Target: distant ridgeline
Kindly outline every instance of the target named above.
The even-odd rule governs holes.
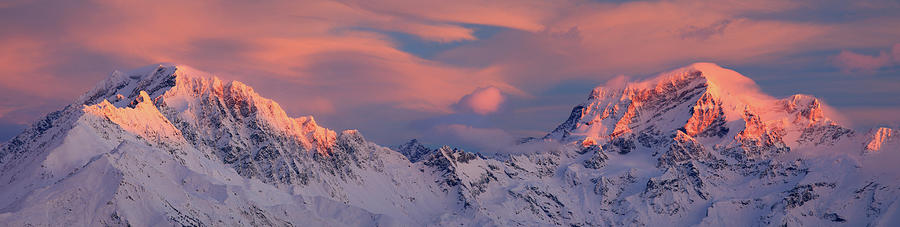
[[[896,129],[884,128],[858,133],[836,122],[831,109],[817,98],[801,94],[779,99],[761,93],[751,79],[711,63],[697,63],[645,81],[595,88],[586,101],[574,107],[568,119],[543,138],[526,140],[517,147],[537,143],[560,144],[539,152],[491,156],[481,155],[446,146],[434,150],[413,140],[395,150],[370,143],[356,130],[336,132],[318,125],[312,116],[292,118],[275,102],[262,97],[240,81],[227,82],[184,65],[154,65],[126,72],[116,72],[67,107],[48,115],[2,146],[0,166],[0,226],[182,225],[187,226],[512,226],[758,226],[900,226],[900,149]]]

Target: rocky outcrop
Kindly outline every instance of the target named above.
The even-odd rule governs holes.
[[[880,151],[885,144],[893,140],[896,133],[895,130],[889,128],[881,127],[870,133],[868,142],[865,145],[865,150],[868,152],[873,152]]]

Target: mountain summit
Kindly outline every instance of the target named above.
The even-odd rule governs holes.
[[[610,87],[596,87],[586,101],[575,107],[567,120],[544,138],[567,141],[579,140],[584,145],[605,145],[615,147],[621,152],[628,153],[637,143],[647,147],[675,136],[674,132],[679,131],[691,137],[703,138],[708,146],[722,146],[734,150],[740,150],[737,155],[753,158],[758,155],[766,155],[764,151],[780,152],[797,146],[831,144],[844,137],[851,136],[855,133],[824,115],[831,109],[814,97],[800,94],[778,99],[761,93],[753,81],[735,72],[711,63],[698,63],[665,73],[649,80]]]
[[[430,149],[413,140],[394,150],[369,142],[356,130],[336,132],[318,125],[312,117],[290,118],[276,102],[262,97],[242,82],[222,80],[190,67],[170,64],[156,65],[115,73],[67,107],[48,115],[2,146],[0,164],[0,224],[11,226],[44,225],[81,225],[286,226],[301,225],[330,226],[603,226],[841,225],[891,226],[900,223],[900,170],[895,163],[900,157],[896,129],[882,128],[859,134],[832,120],[834,113],[820,100],[804,94],[779,99],[760,93],[751,79],[711,63],[697,63],[644,81],[615,83],[595,88],[584,102],[575,107],[567,120],[543,138],[525,143],[558,142],[562,145],[526,154],[486,156],[448,147]]]

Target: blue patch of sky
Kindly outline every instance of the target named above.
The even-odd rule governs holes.
[[[19,134],[25,129],[26,125],[18,124],[14,124],[0,123],[0,143],[3,143],[14,137]]]
[[[597,86],[602,85],[602,81],[599,81],[587,79],[573,79],[563,81],[543,91],[540,95],[552,96],[559,95],[582,95],[586,98],[593,89]]]
[[[896,13],[900,4],[884,7],[862,7],[860,3],[852,1],[836,0],[820,0],[812,4],[795,8],[787,11],[778,11],[747,13],[740,16],[761,19],[782,20],[800,22],[829,23],[844,23],[878,17],[898,15]]]
[[[442,52],[483,39],[488,38],[498,33],[507,29],[507,28],[486,25],[466,24],[460,25],[473,30],[473,35],[477,40],[465,40],[449,42],[437,42],[423,39],[417,36],[401,32],[385,31],[377,31],[389,36],[397,42],[398,48],[403,51],[425,59],[429,59]]]
[[[900,84],[900,66],[891,66],[882,68],[872,72],[843,72],[831,62],[832,57],[838,55],[842,50],[821,50],[806,52],[784,57],[786,63],[740,66],[731,68],[754,80],[760,87],[764,93],[777,97],[785,97],[799,93],[812,95],[824,100],[830,105],[836,107],[890,107],[900,105],[900,99],[888,99],[884,97],[900,97],[900,90],[892,90],[881,87],[871,87],[878,84]],[[867,48],[849,49],[855,53],[876,56],[882,51],[889,51],[890,46],[881,48]]]

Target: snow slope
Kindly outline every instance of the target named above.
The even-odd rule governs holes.
[[[395,151],[367,141],[357,130],[338,132],[319,126],[311,116],[290,118],[276,102],[262,97],[241,82],[225,81],[186,66],[166,64],[115,73],[67,107],[50,114],[2,146],[0,166],[0,224],[7,226],[109,225],[346,226],[602,226],[843,225],[891,226],[900,223],[900,168],[895,164],[900,158],[895,129],[883,128],[860,134],[833,120],[834,114],[822,101],[804,94],[777,99],[761,93],[751,79],[711,63],[699,63],[661,74],[649,80],[596,88],[585,102],[575,107],[567,120],[546,136],[509,149],[533,149],[532,143],[541,143],[546,150],[510,155],[485,156],[448,147],[430,149],[413,140]]]

